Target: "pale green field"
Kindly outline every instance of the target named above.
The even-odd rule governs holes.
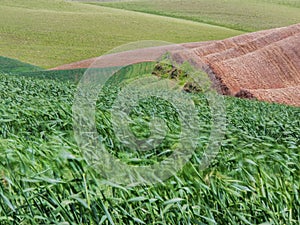
[[[300,1],[298,0],[261,0],[261,1],[273,3],[285,5],[295,7],[300,7]]]
[[[98,4],[118,8],[143,12],[153,14],[164,15],[172,17],[180,18],[222,26],[244,31],[254,31],[290,25],[291,24],[300,23],[300,0],[214,0],[210,1],[206,0],[135,0],[135,1],[104,3],[95,3]]]
[[[18,59],[22,61],[43,67],[48,68],[92,57],[99,56],[113,48],[130,42],[142,40],[160,40],[177,43],[221,39],[240,34],[241,32],[220,27],[184,20],[121,10],[73,2],[65,2],[61,0],[0,0],[0,55]]]

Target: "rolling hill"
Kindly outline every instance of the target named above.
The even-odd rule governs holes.
[[[191,60],[201,68],[206,70],[222,94],[243,97],[250,97],[272,102],[283,103],[298,106],[300,106],[300,91],[299,87],[300,83],[300,24],[248,34],[220,41],[213,42],[202,47],[183,52],[175,53],[182,60]]]
[[[85,68],[92,67],[122,66],[140,62],[153,61],[157,60],[160,56],[167,52],[171,52],[176,61],[181,63],[185,61],[190,61],[199,68],[207,72],[214,83],[216,88],[221,94],[242,97],[253,98],[264,101],[282,103],[296,106],[300,106],[300,89],[298,88],[300,84],[300,44],[300,24],[292,25],[291,26],[256,32],[242,35],[219,41],[200,42],[172,45],[161,47],[154,47],[116,53],[56,67],[52,70]]]
[[[177,18],[179,18],[216,25],[249,32],[286,26],[300,22],[300,1],[296,0],[215,0],[211,1],[205,0],[130,0],[128,1],[119,1],[109,2],[89,1],[93,4],[115,8],[123,9],[147,13],[157,15],[162,15]]]

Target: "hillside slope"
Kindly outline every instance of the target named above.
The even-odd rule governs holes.
[[[300,24],[297,25],[244,35],[212,43],[203,47],[196,48],[184,53],[182,58],[188,59],[192,58],[198,63],[206,65],[211,76],[220,88],[222,94],[237,96],[251,96],[260,100],[264,100],[272,102],[284,103],[292,105],[300,106],[300,91],[299,87],[300,83]]]
[[[264,101],[282,103],[296,106],[300,106],[300,24],[290,26],[256,32],[242,35],[219,41],[199,42],[148,48],[129,51],[102,56],[101,58],[94,58],[54,68],[54,70],[95,67],[121,66],[139,62],[152,61],[158,59],[164,52],[171,52],[175,60],[179,62],[188,61],[192,61],[197,67],[206,71],[214,83],[215,87],[221,94],[241,97],[254,98]]]
[[[62,0],[0,0],[0,55],[16,59],[45,68],[51,68],[59,65],[81,60],[101,55],[110,50],[118,46],[131,42],[142,40],[161,40],[174,43],[213,40],[218,40],[237,35],[243,33],[238,31],[221,27],[179,19],[158,16],[109,8]]]

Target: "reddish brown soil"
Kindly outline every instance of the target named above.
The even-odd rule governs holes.
[[[237,97],[248,98],[253,98],[264,101],[285,104],[295,106],[300,106],[300,86],[291,86],[291,87],[275,89],[264,89],[246,90],[242,90],[236,95]],[[240,93],[244,93],[248,94],[248,96],[244,96]]]
[[[300,24],[290,26],[252,33],[238,36],[220,41],[216,41],[197,43],[192,43],[149,48],[113,54],[101,57],[101,61],[96,58],[62,66],[53,69],[66,69],[96,67],[104,67],[124,65],[146,61],[153,61],[160,57],[164,52],[171,52],[175,59],[182,62],[187,60],[206,71],[209,75],[218,91],[222,94],[240,97],[253,98],[264,101],[300,106]]]
[[[177,60],[183,61],[190,60],[208,73],[213,81],[217,89],[220,93],[239,97],[254,98],[265,101],[300,106],[300,24],[238,36],[221,41],[216,41],[209,44],[188,50],[184,52],[177,51],[174,54]]]

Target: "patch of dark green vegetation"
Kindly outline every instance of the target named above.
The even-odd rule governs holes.
[[[2,56],[0,56],[0,72],[10,73],[14,73],[27,72],[39,71],[43,70],[42,68],[26,63],[22,62],[18,60],[9,58]]]
[[[43,79],[52,80],[70,82],[74,83],[78,83],[81,78],[84,74],[87,69],[82,69],[60,70],[45,70],[39,67],[26,63],[22,62],[18,60],[0,56],[0,72],[8,74],[11,76],[15,76],[19,77],[20,76],[26,78],[31,78],[45,80]]]
[[[152,74],[163,79],[165,79],[174,80],[181,89],[186,92],[191,93],[198,93],[203,92],[205,88],[201,87],[200,86],[191,76],[193,74],[193,70],[191,66],[187,63],[185,63],[182,65],[177,65],[169,59],[168,55],[165,55],[162,60],[158,61],[153,69]],[[197,74],[200,75],[202,74]]]

